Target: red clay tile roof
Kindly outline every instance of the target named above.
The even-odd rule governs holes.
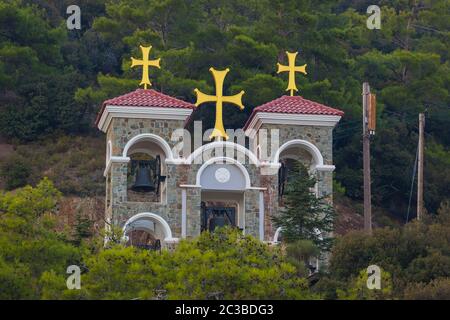
[[[287,96],[285,95],[281,97],[276,99],[254,108],[251,114],[244,127],[245,130],[250,123],[257,112],[277,113],[298,114],[307,114],[330,115],[342,116],[344,112],[340,110],[329,107],[314,101],[308,100],[300,96]]]
[[[103,102],[101,109],[98,115],[97,114],[96,125],[97,125],[106,106],[140,107],[147,107],[170,108],[178,108],[193,109],[196,107],[192,104],[173,97],[163,94],[152,89],[138,89],[134,91],[111,99],[110,99]]]

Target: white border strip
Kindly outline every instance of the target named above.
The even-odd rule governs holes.
[[[302,114],[275,113],[263,112],[257,112],[254,116],[250,123],[245,131],[247,136],[253,136],[263,123],[285,125],[300,125],[317,126],[321,126],[334,127],[340,120],[342,116],[330,115]],[[252,129],[254,130],[252,133]]]
[[[98,128],[105,133],[113,118],[128,118],[151,119],[176,120],[180,120],[185,121],[191,114],[193,110],[186,108],[174,108],[152,107],[121,106],[115,106],[107,105],[104,110],[98,124]]]

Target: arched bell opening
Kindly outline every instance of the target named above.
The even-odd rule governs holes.
[[[128,164],[127,179],[127,199],[131,202],[165,202],[166,196],[166,183],[165,179],[166,175],[165,154],[163,149],[156,143],[150,140],[143,139],[133,144],[128,150],[127,155],[130,159]]]
[[[278,173],[278,192],[279,206],[283,207],[285,203],[285,197],[289,183],[297,176],[293,173],[297,173],[300,165],[306,168],[308,176],[313,172],[315,164],[313,156],[306,150],[300,145],[292,145],[281,152],[279,156],[280,167]],[[315,189],[310,191],[315,192]]]
[[[144,249],[153,250],[161,250],[161,240],[156,238],[154,235],[146,231],[142,230],[133,230],[127,233],[127,240],[128,240],[126,244],[128,246],[133,246]]]
[[[167,222],[160,216],[153,213],[146,212],[144,213],[140,213],[130,218],[125,224],[123,228],[124,240],[126,245],[138,247],[151,250],[159,250],[167,246],[168,244],[176,242],[178,239],[173,238],[171,230]]]

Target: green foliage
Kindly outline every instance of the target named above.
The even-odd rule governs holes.
[[[92,225],[93,227],[93,222],[89,217],[83,216],[79,213],[77,213],[76,217],[74,238],[75,242],[79,244],[84,239],[85,239],[89,238],[93,236]]]
[[[427,284],[423,283],[413,283],[409,285],[406,289],[404,298],[408,300],[448,300],[450,296],[450,278],[439,278],[434,280]]]
[[[286,247],[286,251],[287,261],[296,266],[299,276],[305,277],[309,275],[309,271],[310,259],[317,257],[321,253],[317,246],[315,246],[313,242],[308,240],[299,240],[292,243],[288,243]]]
[[[338,298],[344,300],[384,300],[392,298],[392,282],[391,275],[387,272],[381,269],[380,289],[369,289],[367,285],[368,279],[368,274],[366,268],[360,271],[358,276],[350,280],[350,284],[346,290],[342,290],[338,289],[337,292]]]
[[[290,174],[290,179],[287,184],[285,194],[285,207],[281,212],[279,216],[273,218],[277,227],[282,227],[283,240],[287,242],[294,242],[300,240],[311,240],[315,245],[323,250],[328,250],[331,246],[333,239],[326,235],[333,230],[333,225],[335,217],[334,209],[327,203],[325,197],[319,198],[311,191],[315,186],[317,181],[314,176],[310,176],[304,166],[298,163],[297,167]]]
[[[305,279],[298,278],[293,266],[284,261],[277,248],[271,248],[255,239],[244,236],[238,231],[224,228],[212,233],[203,233],[196,239],[181,242],[174,251],[150,252],[128,247],[115,246],[87,259],[86,264],[89,271],[82,277],[83,289],[81,293],[84,298],[97,299],[153,299],[159,295],[168,299],[205,299],[216,297],[227,299],[303,299],[316,297],[308,292]]]
[[[407,296],[412,296],[411,290],[416,286],[424,288],[423,292],[431,292],[432,286],[431,282],[436,279],[448,279],[450,275],[450,240],[448,236],[450,232],[450,214],[449,205],[444,203],[436,216],[426,216],[424,220],[411,222],[399,229],[385,228],[375,229],[372,236],[359,232],[350,233],[338,239],[332,251],[329,270],[331,279],[338,282],[350,283],[359,276],[356,272],[360,270],[364,270],[370,265],[375,264],[392,276],[392,296],[402,298],[404,291]],[[350,292],[346,292],[350,297],[355,295]],[[344,291],[349,289],[344,287]]]
[[[0,280],[1,286],[0,295],[1,299],[35,299],[40,298],[40,288],[39,279],[44,273],[53,271],[63,275],[68,265],[77,264],[81,257],[80,249],[70,245],[65,235],[55,230],[55,211],[57,202],[61,194],[46,177],[35,187],[27,186],[12,193],[0,193]]]
[[[15,156],[10,158],[2,164],[0,171],[0,175],[4,180],[6,185],[6,189],[11,190],[26,185],[28,177],[30,176],[31,172],[29,165],[24,158]]]
[[[308,290],[306,280],[298,276],[295,267],[286,261],[278,247],[270,247],[249,236],[243,236],[240,231],[226,228],[217,230],[213,233],[204,233],[197,238],[181,242],[174,251],[164,250],[160,252],[143,250],[118,244],[120,233],[110,238],[106,249],[99,243],[97,248],[88,249],[84,246],[77,247],[72,244],[69,235],[55,230],[55,212],[60,193],[48,179],[44,179],[35,187],[28,186],[11,193],[0,193],[0,277],[1,283],[0,298],[5,299],[152,299],[156,298],[181,299],[205,299],[215,297],[230,299],[297,299],[316,298]],[[82,266],[82,290],[68,290],[66,286],[66,268],[73,264]],[[80,217],[75,229],[78,241],[87,236],[89,224]]]

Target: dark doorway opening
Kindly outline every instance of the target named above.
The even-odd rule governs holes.
[[[230,226],[235,227],[236,225],[236,207],[226,207],[210,206],[206,206],[204,202],[202,202],[201,213],[201,230],[202,232],[207,230],[212,232],[218,227]]]

